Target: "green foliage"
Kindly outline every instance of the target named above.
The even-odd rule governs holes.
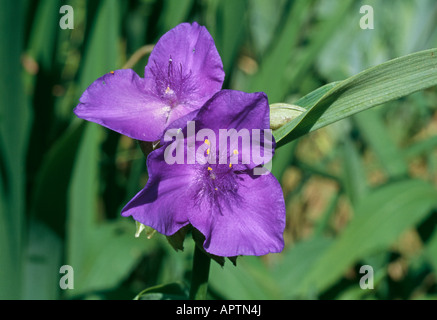
[[[327,92],[313,105],[307,107],[307,111],[299,117],[275,131],[275,137],[278,142],[284,139],[288,141],[295,139],[305,134],[377,105],[399,98],[417,91],[437,85],[437,49],[431,49],[399,58],[372,68],[341,82],[334,86]],[[318,91],[314,95],[319,95]]]
[[[2,81],[0,87],[0,98],[3,102],[0,112],[0,198],[0,276],[2,289],[0,293],[0,298],[6,297],[19,298],[21,293],[23,266],[21,262],[21,251],[25,234],[24,226],[25,222],[26,178],[23,168],[26,164],[26,151],[29,137],[30,117],[30,110],[21,75],[21,68],[19,58],[23,48],[23,26],[24,20],[21,15],[15,13],[22,13],[23,0],[15,3],[3,3],[0,12],[1,39],[0,46],[0,66],[2,70]]]
[[[214,38],[226,71],[225,88],[267,92],[271,104],[283,103],[300,107],[277,116],[288,123],[273,131],[279,146],[273,161],[273,173],[282,184],[287,206],[287,222],[284,252],[263,257],[238,257],[236,265],[226,262],[224,268],[212,261],[208,295],[212,299],[434,299],[437,295],[437,152],[437,50],[436,5],[434,0],[366,1],[375,11],[375,30],[360,30],[359,2],[335,0],[290,1],[142,0],[67,0],[1,1],[0,8],[0,100],[0,299],[187,299],[194,242],[187,238],[184,251],[176,253],[163,236],[156,234],[149,240],[144,233],[135,239],[136,226],[132,219],[120,217],[120,209],[148,181],[144,157],[135,142],[103,128],[77,119],[72,112],[83,90],[98,77],[122,66],[141,47],[155,43],[162,34],[182,21],[196,21],[206,26]],[[59,29],[59,9],[64,3],[74,7],[74,30]],[[375,273],[374,290],[362,290],[359,285],[361,265],[372,265]],[[74,269],[74,289],[61,290],[59,268],[67,263]],[[133,68],[142,76],[148,56],[142,56]]]
[[[188,290],[185,284],[181,283],[170,283],[172,284],[160,285],[146,289],[139,293],[134,299],[135,300],[188,300]]]

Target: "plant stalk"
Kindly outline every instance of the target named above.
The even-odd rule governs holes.
[[[211,258],[206,254],[202,250],[196,243],[195,246],[193,264],[192,273],[191,286],[189,296],[190,300],[206,300],[208,282],[210,266]]]

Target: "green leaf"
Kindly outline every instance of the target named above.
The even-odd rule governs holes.
[[[119,39],[121,27],[121,21],[120,2],[112,0],[107,0],[98,2],[98,8],[96,16],[90,17],[89,21],[92,26],[89,32],[84,51],[84,56],[81,61],[81,70],[79,80],[79,85],[78,92],[82,93],[94,80],[111,71],[120,67],[120,46]],[[88,2],[87,6],[96,6],[95,2]]]
[[[317,89],[306,95],[298,100],[295,104],[300,106],[308,110],[312,108],[318,101],[334,88],[342,82],[340,81],[336,82],[333,82],[325,85]]]
[[[69,191],[69,206],[67,224],[67,263],[72,266],[75,273],[75,289],[66,291],[67,295],[76,295],[85,294],[97,290],[109,289],[115,286],[131,271],[135,264],[144,252],[152,249],[155,242],[151,241],[146,246],[143,239],[135,238],[135,224],[129,219],[123,219],[113,222],[97,222],[98,212],[99,187],[98,172],[100,137],[104,129],[93,123],[87,123],[76,159]]]
[[[293,52],[294,58],[293,68],[290,68],[290,72],[287,75],[288,80],[291,84],[296,83],[300,87],[302,83],[301,80],[308,74],[316,63],[316,59],[320,56],[321,51],[328,43],[329,45],[336,30],[343,28],[345,17],[350,16],[350,9],[354,5],[353,1],[331,1],[328,6],[330,13],[325,17],[320,15],[315,19],[320,19],[310,32],[309,30],[311,40],[302,51],[301,47],[296,48],[296,52]]]
[[[54,62],[54,58],[55,46],[57,45],[56,38],[57,34],[60,30],[59,25],[59,20],[61,16],[59,12],[61,5],[59,1],[47,0],[42,0],[38,5],[35,14],[34,20],[31,31],[28,48],[27,49],[30,55],[34,57],[38,63],[41,69],[48,70]]]
[[[107,129],[93,123],[87,123],[82,137],[74,164],[68,195],[67,244],[67,263],[73,267],[75,274],[75,289],[64,292],[69,296],[84,294],[97,290],[103,290],[113,288],[121,282],[130,272],[144,252],[153,248],[153,241],[145,245],[142,239],[135,238],[135,225],[131,219],[123,219],[110,222],[101,221],[102,214],[99,205],[101,183],[99,174],[101,138]],[[119,65],[119,59],[121,20],[120,1],[106,0],[98,3],[95,19],[89,31],[79,79],[79,89],[83,90],[96,79]],[[89,6],[94,5],[90,1]]]
[[[358,300],[369,299],[374,298],[375,292],[377,290],[364,290],[358,285],[353,285],[341,291],[339,295],[334,299],[339,300]],[[378,288],[383,280],[383,279],[387,277],[387,271],[384,267],[384,269],[379,269],[377,273],[374,276],[374,289]]]
[[[188,289],[186,285],[180,282],[170,283],[171,284],[160,285],[145,289],[136,296],[134,300],[188,300]]]
[[[68,237],[67,242],[67,261],[78,266],[82,264],[83,252],[87,247],[87,242],[97,211],[98,175],[99,145],[102,129],[95,124],[87,123],[74,164],[72,179],[70,183],[68,198],[69,202],[67,226]],[[109,0],[100,2],[99,1],[95,21],[89,31],[84,56],[81,63],[82,70],[79,79],[79,92],[83,92],[90,83],[110,70],[116,68],[118,57],[117,53],[118,41],[118,25],[120,21],[117,2]],[[89,6],[94,5],[90,1]]]
[[[288,166],[293,160],[294,151],[296,147],[296,143],[289,143],[291,144],[281,146],[281,148],[276,148],[275,155],[273,159],[272,168],[272,174],[280,181],[283,174]],[[307,109],[311,108],[321,97],[338,84],[339,83],[331,83],[321,87],[307,95],[298,100],[296,103],[301,109],[299,110]],[[273,131],[274,136],[276,131]]]
[[[24,269],[23,299],[28,300],[52,300],[59,299],[60,291],[59,280],[62,275],[59,272],[62,265],[63,243],[60,237],[49,227],[37,220],[32,219],[29,221],[28,234],[28,244],[26,250]]]
[[[272,168],[271,173],[276,177],[279,182],[281,182],[282,177],[288,166],[290,166],[294,158],[296,148],[297,144],[296,142],[292,142],[280,148],[275,150],[275,153],[272,162]]]
[[[67,221],[67,262],[76,269],[76,273],[85,267],[86,252],[88,248],[94,222],[97,214],[98,186],[98,167],[99,145],[102,129],[97,125],[89,122],[86,126],[75,161],[75,164],[73,168],[72,179],[69,187]]]
[[[267,299],[275,299],[280,297],[276,284],[270,273],[259,257],[249,256],[243,256],[239,258],[237,266],[226,264],[223,268],[215,263],[211,264],[211,269],[209,285],[211,289],[226,299],[250,300]]]
[[[406,230],[419,224],[431,211],[433,207],[437,206],[437,190],[431,185],[420,180],[408,180],[388,185],[372,192],[357,205],[354,218],[338,238],[314,263],[311,269],[308,269],[298,291],[302,294],[309,292],[320,292],[326,289],[342,276],[345,271],[355,262],[369,254],[386,249]]]
[[[223,62],[224,70],[228,76],[231,72],[233,66],[234,68],[234,60],[242,44],[241,39],[245,31],[245,24],[242,24],[242,20],[247,9],[247,1],[245,0],[236,1],[232,0],[220,0],[216,9],[217,19],[215,29],[215,35],[214,39]]]
[[[194,0],[186,0],[182,1],[178,0],[164,0],[163,3],[163,7],[162,11],[160,15],[160,23],[159,23],[162,27],[161,29],[165,32],[173,28],[180,23],[184,22],[189,13],[192,8]]]
[[[72,261],[72,266],[75,272],[75,289],[67,292],[71,295],[78,295],[100,290],[107,290],[116,287],[121,281],[127,277],[143,254],[149,252],[155,248],[156,242],[151,240],[147,240],[135,238],[135,226],[130,219],[123,219],[115,222],[92,226],[92,230],[87,235],[86,247],[79,247],[76,249],[81,251],[81,263],[79,264]]]
[[[408,172],[408,165],[402,153],[396,145],[392,138],[389,135],[385,125],[378,110],[372,110],[368,112],[355,115],[354,119],[357,124],[361,134],[379,159],[386,173],[392,178],[397,178],[407,176]]]
[[[336,211],[341,194],[342,193],[337,193],[333,195],[332,195],[324,211],[321,215],[321,219],[317,222],[315,226],[314,233],[315,237],[323,235],[325,233],[330,231],[330,225],[332,218],[332,217],[336,212]]]
[[[368,189],[366,175],[364,167],[362,160],[358,151],[349,138],[345,138],[342,147],[344,167],[344,174],[342,178],[344,185],[346,193],[347,193],[352,204],[356,204],[360,200],[368,193]]]
[[[83,123],[66,130],[59,138],[45,155],[44,160],[38,171],[34,184],[30,207],[30,218],[28,230],[29,235],[28,246],[26,254],[24,294],[24,299],[37,299],[50,300],[59,298],[60,291],[59,284],[59,269],[62,264],[63,246],[63,239],[65,232],[65,225],[67,202],[67,194],[61,190],[67,190],[77,149],[85,125]]]
[[[339,84],[341,82],[334,82],[329,84],[328,84],[321,87],[315,90],[301,98],[294,104],[300,108],[301,112],[305,108],[305,112],[310,109],[328,92],[333,88]],[[276,128],[273,128],[273,134],[275,138],[275,139],[278,143],[278,137],[280,137],[277,133],[277,132],[280,127]],[[288,125],[287,123],[281,125],[281,126]],[[297,117],[293,117],[293,118],[289,120],[293,120]],[[281,103],[276,104],[281,105]]]
[[[252,0],[248,2],[249,10],[249,22],[251,34],[256,35],[251,38],[254,44],[255,51],[260,54],[266,51],[272,43],[272,39],[274,39],[275,32],[278,27],[278,25],[281,21],[281,17],[287,13],[287,0],[266,1],[264,0]]]
[[[37,173],[33,190],[30,209],[32,217],[43,222],[59,235],[64,238],[65,230],[65,224],[67,201],[67,194],[63,193],[58,193],[59,190],[66,190],[70,181],[75,158],[80,140],[84,131],[85,123],[84,122],[72,126],[63,133],[58,139],[44,157],[43,162]],[[53,197],[54,193],[58,196]]]
[[[284,259],[274,268],[272,273],[281,291],[281,296],[287,298],[293,298],[297,297],[299,288],[308,271],[313,267],[320,257],[329,247],[332,243],[332,239],[317,236],[308,240],[302,241],[282,253]]]
[[[437,49],[430,49],[395,59],[371,68],[341,82],[329,91],[305,113],[274,132],[275,139],[283,144],[295,139],[303,135],[364,110],[433,86],[437,85]],[[301,106],[303,104],[295,103]]]
[[[271,48],[262,60],[259,71],[251,80],[246,91],[250,92],[261,91],[266,92],[271,102],[279,101],[284,99],[284,94],[288,88],[289,84],[287,80],[284,72],[289,64],[292,57],[293,48],[296,47],[299,40],[299,34],[301,27],[309,12],[313,1],[294,1],[290,9],[286,13],[286,17],[283,19],[284,23],[278,28],[279,32],[277,36],[273,38],[272,44]]]
[[[0,279],[1,287],[6,289],[0,290],[0,299],[19,299],[21,295],[22,281],[21,277],[22,265],[21,261],[23,254],[23,236],[25,231],[26,179],[25,173],[26,163],[26,153],[28,142],[31,117],[28,98],[25,94],[22,76],[22,66],[20,60],[23,47],[24,19],[23,5],[24,1],[2,1],[0,5],[0,66],[2,81],[0,87],[0,98],[2,102],[0,108],[0,250]]]
[[[421,155],[425,155],[433,152],[437,147],[437,136],[433,136],[426,139],[417,142],[405,149],[403,153],[405,158],[410,159],[412,159],[416,157]]]

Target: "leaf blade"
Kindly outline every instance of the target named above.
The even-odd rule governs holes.
[[[283,144],[293,140],[305,134],[367,109],[430,87],[437,85],[437,49],[429,49],[391,60],[362,72],[341,82],[329,91],[311,108],[305,113],[282,127],[275,132],[275,139]]]

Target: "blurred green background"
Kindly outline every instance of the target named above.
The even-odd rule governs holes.
[[[135,142],[114,132],[76,118],[72,112],[81,94],[95,79],[112,70],[121,68],[132,55],[146,45],[155,43],[161,35],[179,23],[196,21],[206,26],[214,38],[226,72],[224,88],[267,92],[270,102],[292,102],[326,83],[341,80],[390,59],[437,46],[437,3],[433,0],[364,1],[320,0],[130,0],[69,0],[0,0],[0,11],[0,299],[132,299],[144,288],[171,282],[189,283],[193,248],[192,241],[187,238],[184,252],[175,253],[162,235],[134,237],[135,225],[133,219],[120,217],[120,210],[147,182],[147,174],[144,156]],[[437,299],[437,89],[432,88],[359,114],[307,135],[278,149],[273,165],[273,172],[283,186],[287,209],[284,252],[260,257],[239,257],[236,268],[229,262],[222,268],[213,262],[210,275],[209,298],[218,299]],[[362,30],[359,25],[361,5],[371,5],[374,10],[374,30]],[[74,29],[61,30],[59,9],[64,3],[74,8]],[[59,285],[61,265],[72,265],[74,272],[74,289],[62,290]],[[362,265],[371,265],[374,271],[374,290],[362,290],[359,285]],[[133,68],[142,76],[148,56],[142,56]]]

